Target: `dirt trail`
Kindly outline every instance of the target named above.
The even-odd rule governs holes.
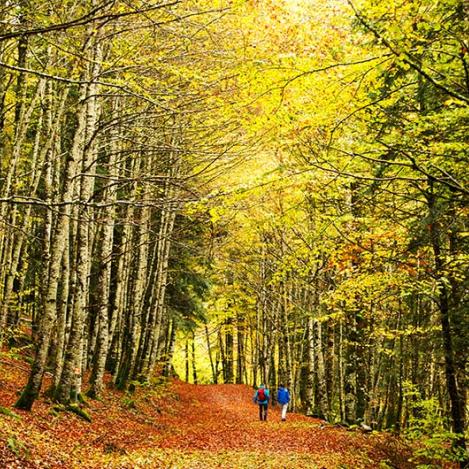
[[[186,383],[177,383],[173,389],[180,396],[173,415],[165,414],[160,421],[167,429],[158,441],[158,445],[163,448],[173,448],[181,450],[211,450],[216,451],[237,450],[260,451],[270,453],[295,453],[322,454],[330,452],[337,454],[371,452],[368,436],[325,425],[320,420],[289,412],[286,423],[280,420],[280,407],[269,407],[268,422],[261,422],[258,418],[258,407],[252,401],[253,391],[250,387],[241,385],[190,385]]]
[[[416,466],[408,461],[409,453],[397,440],[385,435],[365,435],[358,432],[349,432],[299,414],[289,413],[286,422],[280,422],[280,407],[270,407],[268,422],[258,420],[258,407],[252,401],[253,389],[244,385],[193,385],[176,381],[163,388],[142,387],[134,394],[121,392],[109,387],[103,401],[89,401],[86,408],[93,420],[89,423],[68,412],[52,412],[52,403],[43,398],[38,400],[32,412],[17,411],[17,417],[0,417],[0,469],[52,468],[57,469],[137,469],[142,468],[195,469],[224,468],[228,469],[259,468],[364,469],[386,467],[410,469]],[[17,386],[26,381],[27,375],[23,363],[10,360],[0,367],[0,406],[11,408],[16,399]],[[389,465],[382,465],[382,461],[389,461]]]

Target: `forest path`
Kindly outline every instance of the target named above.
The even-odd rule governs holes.
[[[153,440],[154,456],[148,455],[147,462],[155,467],[200,468],[222,467],[227,468],[352,468],[379,468],[381,462],[387,459],[387,447],[379,437],[353,432],[327,425],[317,419],[313,419],[297,413],[289,413],[286,422],[280,420],[280,406],[269,407],[268,422],[258,421],[258,406],[252,402],[253,389],[244,385],[194,385],[178,382],[172,388],[178,397],[170,409],[165,410],[158,420],[160,432]],[[414,467],[405,463],[401,467]]]
[[[286,422],[280,422],[280,407],[269,408],[269,418],[267,422],[258,421],[258,407],[252,401],[253,389],[245,385],[194,385],[176,381],[159,386],[140,386],[133,393],[119,391],[109,386],[103,400],[89,400],[85,407],[92,419],[91,424],[69,412],[57,412],[53,410],[53,404],[44,396],[36,402],[32,412],[15,410],[13,406],[17,398],[17,388],[26,382],[28,367],[23,361],[4,357],[0,362],[0,402],[4,415],[0,415],[0,469],[131,469],[148,468],[153,469],[268,468],[357,469],[386,468],[413,469],[415,465],[409,462],[409,450],[397,439],[385,434],[364,434],[335,427],[296,413],[289,413]],[[13,416],[6,415],[4,410],[15,411]],[[45,390],[50,384],[50,378],[46,377]],[[382,465],[382,461],[389,461],[389,465]]]
[[[174,388],[179,398],[173,415],[166,415],[161,419],[167,426],[179,430],[173,435],[166,435],[161,442],[163,447],[183,449],[213,449],[217,450],[238,449],[246,449],[282,452],[297,451],[321,451],[325,446],[320,442],[322,433],[320,420],[309,418],[299,414],[289,413],[287,422],[280,422],[280,406],[269,407],[268,422],[260,422],[258,416],[258,406],[252,402],[253,391],[249,386],[224,384],[218,385],[192,385],[185,383],[177,383]],[[334,432],[334,436],[344,434],[339,440],[348,441],[347,435],[342,432]],[[303,432],[308,429],[307,439]]]

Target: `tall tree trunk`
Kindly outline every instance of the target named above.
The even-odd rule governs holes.
[[[81,99],[78,114],[78,122],[74,137],[73,145],[66,163],[64,182],[62,194],[62,198],[66,203],[60,209],[50,243],[50,261],[48,272],[46,272],[47,286],[44,292],[43,306],[44,310],[38,334],[38,342],[34,360],[27,384],[15,406],[23,409],[30,410],[39,393],[41,386],[46,364],[53,325],[57,314],[57,296],[61,272],[61,263],[63,254],[68,244],[69,225],[71,206],[68,202],[72,199],[75,176],[80,162],[84,143],[84,136],[86,121],[86,106],[87,86],[82,84],[80,95]]]
[[[449,293],[447,283],[444,277],[445,267],[445,254],[442,247],[442,240],[441,223],[439,219],[436,203],[436,197],[433,191],[433,182],[429,181],[430,188],[426,195],[430,216],[430,234],[434,257],[434,265],[438,283],[437,296],[438,294],[438,304],[444,351],[444,355],[446,382],[447,389],[450,400],[453,432],[458,435],[456,444],[463,452],[466,456],[461,463],[461,468],[465,467],[468,462],[468,456],[466,452],[466,444],[464,435],[465,429],[465,423],[463,401],[460,391],[458,387],[454,355],[453,336],[451,324],[450,313]]]
[[[188,382],[189,382],[189,370],[190,366],[189,351],[189,342],[188,338],[186,338],[185,343],[185,381]]]
[[[237,326],[237,356],[236,363],[237,361],[236,374],[236,384],[243,384],[243,378],[245,369],[244,342],[244,323],[242,319],[238,313],[236,322]]]
[[[206,338],[207,348],[207,349],[209,357],[212,374],[212,380],[214,384],[218,384],[218,374],[216,370],[213,358],[213,353],[210,341],[210,336],[207,323],[205,321],[204,328]]]
[[[135,278],[132,290],[132,297],[129,311],[127,317],[127,332],[128,336],[122,351],[122,357],[116,383],[120,389],[126,387],[129,378],[135,378],[136,363],[142,331],[142,318],[145,299],[145,291],[147,279],[148,267],[148,252],[150,227],[150,208],[147,201],[140,210],[140,217],[138,225],[137,243],[136,243],[138,255],[135,270]],[[148,162],[143,161],[143,156],[138,164],[142,165],[138,169],[144,175]],[[136,186],[135,194],[144,188]]]
[[[32,123],[31,117],[40,99],[43,98],[46,83],[46,79],[40,79],[35,92],[29,106],[22,102],[20,116],[15,129],[14,143],[12,151],[12,155],[6,173],[5,181],[2,186],[2,198],[8,198],[12,195],[16,179],[16,174],[20,158],[27,135]],[[8,315],[8,298],[5,297],[6,292],[5,288],[5,283],[11,269],[14,245],[13,234],[2,230],[0,233],[0,256],[4,260],[0,266],[0,293],[2,301],[0,305],[0,347],[2,342]],[[0,221],[7,221],[17,210],[16,205],[12,211],[10,206],[5,202],[0,205]]]
[[[97,149],[96,132],[99,115],[99,105],[97,97],[99,88],[95,81],[99,74],[102,60],[101,46],[98,41],[94,46],[91,56],[93,60],[93,67],[90,73],[92,80],[88,86],[87,97],[84,105],[86,109],[85,144],[81,152],[82,162],[81,168],[82,174],[80,182],[80,199],[85,205],[78,210],[79,220],[76,240],[77,246],[76,270],[77,280],[77,286],[74,297],[72,313],[72,323],[64,360],[64,365],[61,377],[55,392],[55,398],[61,403],[75,402],[81,393],[82,361],[84,354],[84,343],[85,325],[87,320],[89,300],[89,280],[91,264],[90,245],[90,226],[93,209],[86,205],[90,200],[93,194],[95,179]]]
[[[177,207],[173,199],[177,198],[179,192],[173,183],[172,178],[178,178],[179,172],[180,162],[172,152],[169,159],[169,164],[163,197],[161,219],[157,243],[158,243],[157,266],[155,282],[154,299],[154,309],[151,316],[154,322],[151,323],[149,328],[150,332],[148,350],[144,360],[143,368],[148,376],[151,374],[158,359],[158,343],[160,339],[164,317],[165,305],[166,288],[168,276],[168,267],[172,242],[171,238],[173,233],[177,211]],[[171,141],[174,146],[174,135]]]
[[[327,400],[327,391],[325,367],[323,336],[323,330],[321,321],[315,321],[316,337],[315,352],[317,368],[316,373],[317,378],[318,400],[316,403],[317,414],[322,418],[326,418],[328,405]]]
[[[315,371],[314,367],[315,359],[314,323],[314,322],[311,312],[307,319],[307,350],[306,391],[305,395],[306,401],[306,415],[314,415],[315,402],[314,401],[314,375]]]
[[[196,333],[192,332],[191,347],[191,352],[192,372],[193,382],[194,384],[198,384],[197,370],[196,365],[195,344],[195,334]]]
[[[101,242],[100,265],[98,284],[99,305],[98,314],[98,323],[97,327],[98,331],[97,343],[94,358],[93,367],[90,379],[90,386],[89,395],[96,398],[101,396],[103,388],[103,379],[108,351],[109,333],[109,313],[110,307],[109,303],[110,297],[112,257],[113,252],[114,226],[115,210],[114,206],[117,196],[116,185],[109,185],[102,200],[107,204],[103,211],[101,222],[104,223]],[[110,155],[108,163],[108,170],[109,174],[113,174],[117,165],[118,152],[115,143],[117,136],[114,131],[109,135],[112,143],[110,150]]]
[[[165,358],[165,362],[163,370],[163,376],[169,377],[172,373],[172,360],[174,355],[176,340],[176,335],[177,329],[175,320],[173,319],[170,324],[171,330],[169,337],[168,345]]]
[[[228,317],[225,322],[225,356],[224,383],[234,383],[234,372],[233,368],[234,358],[234,350],[233,327],[233,321],[231,317]]]

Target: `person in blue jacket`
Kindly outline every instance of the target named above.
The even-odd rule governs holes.
[[[281,408],[281,420],[284,421],[286,420],[286,417],[288,405],[290,401],[290,394],[288,389],[282,384],[279,387],[277,394],[277,402],[280,404]]]
[[[266,421],[268,412],[268,404],[270,397],[270,392],[264,384],[261,384],[257,390],[252,400],[259,405],[259,419],[262,421]]]

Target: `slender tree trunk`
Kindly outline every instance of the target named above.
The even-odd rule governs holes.
[[[218,384],[218,377],[213,358],[213,354],[211,345],[210,341],[210,337],[207,323],[205,323],[204,326],[205,333],[207,345],[207,349],[209,357],[212,374],[212,380],[214,384]]]
[[[243,384],[243,379],[245,367],[244,344],[244,327],[243,320],[238,314],[237,319],[237,352],[236,383],[239,384]]]
[[[185,381],[188,382],[189,382],[189,370],[190,366],[189,361],[189,343],[188,338],[186,338],[185,345]]]
[[[317,337],[315,351],[317,368],[316,373],[317,377],[318,397],[318,402],[316,403],[317,413],[322,418],[327,418],[327,410],[328,406],[327,401],[327,390],[325,370],[325,363],[323,349],[323,334],[322,323],[316,320],[315,325],[317,332],[316,339]]]
[[[90,224],[93,217],[91,208],[85,205],[79,209],[79,220],[76,240],[77,246],[77,258],[76,263],[77,287],[75,291],[72,313],[72,322],[69,339],[66,350],[63,371],[55,393],[55,398],[61,403],[75,402],[81,393],[81,382],[84,352],[85,328],[87,321],[89,301],[89,280],[91,263],[90,252]],[[81,169],[82,173],[80,191],[80,200],[86,203],[91,199],[94,189],[96,165],[97,147],[95,136],[99,115],[99,106],[97,98],[99,86],[92,80],[87,89],[87,99],[84,105],[86,110],[85,141],[86,143],[81,153],[82,159]],[[102,60],[101,46],[96,42],[92,56],[94,64],[90,74],[94,81],[98,76]]]
[[[343,320],[339,320],[339,329],[338,352],[339,357],[338,360],[338,370],[339,392],[339,403],[341,422],[346,422],[346,396],[345,373],[345,367],[344,363],[345,359],[344,355],[343,338]]]
[[[147,202],[140,210],[140,217],[138,225],[137,242],[137,257],[135,269],[135,278],[133,284],[131,302],[129,311],[127,315],[127,332],[128,336],[122,350],[122,356],[116,381],[117,386],[122,389],[127,385],[129,378],[135,378],[136,363],[142,331],[142,317],[145,298],[145,291],[148,269],[148,257],[149,235],[151,227],[150,222],[150,208]],[[146,163],[142,158],[140,159],[138,171],[144,173],[147,168]],[[135,196],[138,191],[144,188],[137,186],[135,190]]]
[[[228,317],[225,323],[225,383],[234,383],[234,372],[233,368],[234,358],[234,350],[233,327],[233,321],[231,317]]]
[[[151,373],[158,359],[158,342],[160,338],[165,309],[165,305],[166,287],[168,275],[168,267],[172,242],[171,237],[173,233],[176,217],[176,206],[172,199],[177,197],[179,192],[174,186],[169,178],[176,178],[179,174],[179,167],[180,163],[172,153],[169,159],[170,166],[167,174],[170,176],[166,179],[160,227],[158,237],[158,245],[157,266],[155,282],[155,297],[154,310],[152,315],[154,322],[150,328],[151,334],[149,338],[149,345],[147,355],[144,360],[144,369],[147,375]],[[173,138],[172,143],[175,143]]]
[[[306,415],[313,415],[315,406],[314,397],[314,361],[315,346],[314,341],[314,318],[310,315],[307,320],[307,368],[306,391],[305,395],[306,399]]]
[[[171,330],[169,338],[169,342],[168,347],[165,358],[165,364],[163,370],[163,375],[169,377],[172,373],[172,360],[174,355],[176,340],[176,333],[177,329],[176,324],[173,319],[171,322]]]
[[[191,346],[192,355],[191,353],[192,371],[193,383],[198,385],[198,379],[197,374],[196,363],[195,344],[195,334],[193,331],[192,335]]]
[[[464,461],[461,462],[461,468],[466,467],[468,459],[464,434],[465,430],[465,423],[463,401],[457,382],[454,355],[453,337],[450,319],[450,311],[448,287],[445,279],[440,276],[445,272],[444,257],[442,246],[442,234],[436,206],[436,198],[433,192],[432,184],[430,181],[430,191],[427,195],[428,206],[431,218],[430,229],[431,242],[434,256],[435,269],[439,283],[437,291],[438,297],[438,304],[444,351],[445,370],[447,390],[450,400],[453,432],[459,435],[456,444],[463,452],[466,456]]]
[[[94,359],[93,367],[90,379],[90,386],[89,395],[96,398],[101,396],[103,388],[103,379],[108,351],[109,333],[109,306],[110,293],[114,227],[115,210],[114,205],[117,195],[115,187],[110,186],[105,192],[104,201],[108,204],[103,210],[103,215],[101,221],[104,225],[102,235],[101,244],[100,269],[98,283],[99,304],[98,317],[98,331],[97,344]],[[112,144],[111,152],[108,164],[110,175],[116,167],[117,159],[117,148]],[[115,141],[117,137],[115,134],[110,134],[111,141]]]
[[[21,104],[19,119],[16,126],[12,154],[7,170],[5,180],[2,187],[2,197],[7,198],[11,196],[13,188],[20,157],[26,137],[32,123],[31,117],[37,105],[39,100],[43,97],[46,84],[45,79],[41,79],[38,83],[35,94],[27,108],[23,99],[20,100]],[[12,233],[6,235],[3,229],[0,233],[0,257],[5,260],[0,267],[0,293],[2,300],[0,307],[0,347],[2,343],[8,314],[8,298],[5,298],[5,283],[9,269],[11,272],[13,244]],[[5,221],[11,216],[9,204],[3,203],[0,206],[0,220]],[[15,206],[13,213],[17,210]]]
[[[118,257],[117,269],[115,277],[115,299],[114,306],[111,312],[111,318],[109,334],[109,341],[111,344],[110,357],[110,363],[113,374],[113,382],[117,382],[121,361],[123,344],[128,337],[123,337],[125,327],[124,325],[127,318],[126,309],[128,290],[130,282],[130,270],[132,254],[131,248],[134,210],[132,205],[125,209],[125,217],[123,217],[123,228]],[[121,172],[124,173],[124,167]]]

